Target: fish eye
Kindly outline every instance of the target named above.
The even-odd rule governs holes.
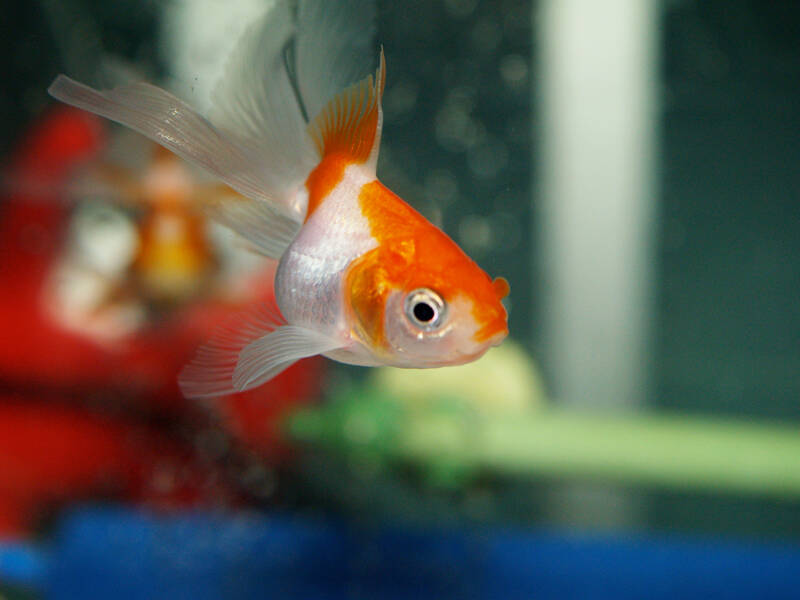
[[[413,291],[408,294],[405,300],[405,313],[410,322],[417,327],[426,331],[431,331],[436,329],[441,325],[444,320],[446,309],[443,299],[435,292],[426,288],[421,288]]]

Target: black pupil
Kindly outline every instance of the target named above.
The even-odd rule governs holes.
[[[413,313],[416,319],[421,322],[428,322],[432,320],[435,316],[435,312],[433,308],[428,303],[420,302],[415,304],[413,308]]]

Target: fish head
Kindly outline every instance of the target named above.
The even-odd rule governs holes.
[[[504,278],[492,279],[449,238],[432,226],[430,231],[410,239],[395,240],[366,254],[353,265],[348,274],[347,293],[355,337],[374,354],[379,363],[396,366],[422,368],[463,364],[479,358],[491,347],[500,344],[508,334],[507,314],[501,300],[509,293],[509,285]]]

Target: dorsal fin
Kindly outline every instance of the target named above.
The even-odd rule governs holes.
[[[385,80],[385,57],[381,49],[379,66],[374,77],[371,75],[356,84],[347,88],[331,99],[309,126],[309,131],[318,151],[321,161],[329,157],[336,156],[347,163],[366,164],[374,172],[377,162],[383,117],[381,103]]]

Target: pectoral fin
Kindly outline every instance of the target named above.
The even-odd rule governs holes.
[[[281,372],[299,359],[317,355],[342,347],[340,342],[323,334],[298,326],[286,325],[279,328],[247,345],[241,353],[233,375],[233,384],[237,391],[243,391],[261,385]]]
[[[179,377],[179,386],[186,397],[196,399],[218,397],[257,387],[277,375],[299,359],[330,351],[341,346],[339,342],[323,334],[302,327],[287,325],[274,303],[257,306],[220,328],[212,338],[198,350],[193,360],[184,368]]]

